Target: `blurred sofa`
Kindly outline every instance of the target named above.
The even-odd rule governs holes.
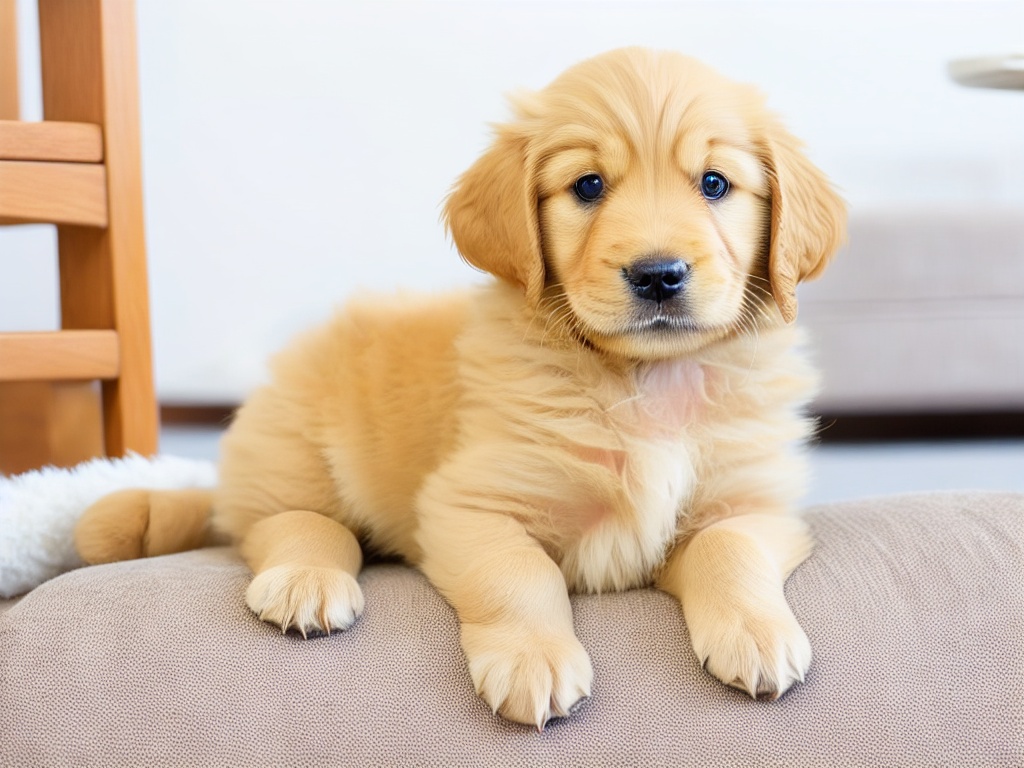
[[[863,413],[985,411],[1024,411],[1024,208],[914,208],[898,207],[869,210],[854,209],[850,216],[849,243],[819,281],[804,284],[800,290],[800,320],[811,333],[814,354],[824,374],[824,389],[816,408],[825,413]]]

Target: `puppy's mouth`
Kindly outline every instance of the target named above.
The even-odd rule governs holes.
[[[578,341],[590,346],[630,358],[645,359],[658,359],[689,353],[729,334],[729,325],[718,322],[709,322],[696,317],[692,309],[682,297],[659,303],[630,302],[626,307],[601,306],[598,302],[588,305],[587,299],[561,293],[567,301],[561,305],[561,311],[569,310],[562,317],[570,320],[570,326]]]
[[[728,330],[721,326],[704,323],[685,313],[675,313],[660,309],[636,314],[607,325],[603,328],[591,326],[581,322],[576,326],[581,338],[594,347],[632,359],[654,360],[688,354],[727,334]]]
[[[620,331],[618,335],[660,334],[692,334],[708,332],[712,329],[689,316],[669,313],[660,311],[633,320]]]
[[[670,311],[660,308],[655,311],[639,313],[623,321],[605,326],[592,326],[584,322],[582,326],[586,331],[586,336],[598,336],[607,339],[634,340],[647,339],[668,341],[673,338],[678,339],[716,335],[722,331],[719,326],[700,322],[687,313]]]

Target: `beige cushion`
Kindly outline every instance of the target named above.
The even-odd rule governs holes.
[[[458,646],[455,615],[418,573],[394,563],[368,567],[362,576],[367,612],[351,631],[305,642],[259,622],[243,605],[248,573],[231,550],[219,549],[74,571],[45,583],[0,616],[0,765],[435,765],[560,766],[583,765],[956,765],[1024,765],[1024,496],[1005,494],[939,494],[864,501],[819,508],[808,513],[819,543],[815,554],[790,579],[786,590],[816,653],[808,679],[777,702],[755,701],[713,680],[697,666],[677,603],[654,590],[574,598],[577,632],[594,659],[594,694],[569,719],[553,722],[544,733],[498,720],[475,695]]]

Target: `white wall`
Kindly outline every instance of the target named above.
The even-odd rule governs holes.
[[[438,221],[439,205],[452,181],[487,143],[487,124],[505,117],[502,94],[518,87],[540,88],[567,64],[609,48],[632,44],[678,49],[704,59],[732,77],[757,83],[858,211],[901,206],[1024,206],[1024,93],[983,91],[956,86],[945,75],[946,61],[959,56],[1024,51],[1024,2],[879,2],[870,0],[827,2],[528,2],[408,2],[304,0],[138,0],[145,184],[157,382],[163,401],[236,401],[261,378],[265,357],[297,330],[326,315],[338,301],[360,289],[441,288],[479,279],[449,248]],[[51,231],[24,227],[0,231],[0,328],[45,328],[56,324]],[[25,70],[38,58],[30,2],[21,0]],[[24,75],[25,116],[40,118],[38,83]]]

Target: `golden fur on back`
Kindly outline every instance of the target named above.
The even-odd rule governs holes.
[[[796,283],[819,274],[843,238],[845,207],[754,92],[676,54],[626,48],[583,62],[537,93],[518,98],[515,120],[498,128],[494,144],[459,181],[446,204],[447,224],[464,259],[499,278],[488,287],[447,296],[360,298],[324,326],[300,338],[272,362],[272,382],[245,402],[223,441],[219,486],[211,499],[192,496],[178,507],[200,521],[211,503],[213,529],[237,542],[255,576],[246,599],[261,618],[304,633],[346,628],[364,607],[357,580],[362,551],[398,555],[422,569],[458,612],[469,669],[480,696],[505,717],[540,726],[589,694],[592,672],[587,654],[574,635],[567,591],[597,592],[655,584],[680,599],[696,653],[715,676],[754,695],[778,695],[804,676],[811,648],[781,593],[783,581],[811,549],[803,524],[789,516],[804,484],[798,446],[812,427],[801,411],[817,386],[794,327]],[[81,520],[77,541],[84,558],[96,562],[168,550],[129,531],[166,528],[164,494],[134,490],[102,501]],[[728,178],[728,194],[712,200],[702,189],[708,171]],[[597,174],[604,188],[596,201],[581,197],[578,180]]]

